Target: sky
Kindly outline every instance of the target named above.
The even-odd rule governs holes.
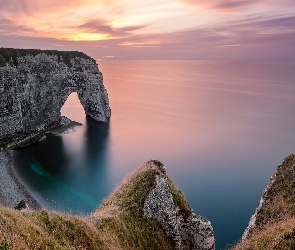
[[[49,0],[0,0],[0,47],[28,48],[82,51],[98,60],[131,59],[154,59],[231,60],[295,60],[295,0],[168,0]]]

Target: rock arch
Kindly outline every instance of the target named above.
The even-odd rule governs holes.
[[[94,60],[90,58],[78,57],[70,58],[68,64],[64,61],[62,56],[51,54],[41,53],[34,56],[28,55],[17,58],[17,65],[7,65],[0,68],[0,147],[11,141],[20,139],[34,133],[44,133],[60,123],[61,115],[60,110],[70,94],[76,91],[86,114],[98,122],[108,122],[110,115],[108,96],[103,84],[103,77]]]

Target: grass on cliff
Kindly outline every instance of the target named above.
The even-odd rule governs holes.
[[[156,220],[143,216],[143,211],[144,201],[155,184],[156,175],[166,176],[157,165],[160,162],[154,161],[150,161],[126,178],[112,193],[94,213],[87,217],[75,216],[63,213],[43,211],[16,211],[8,208],[0,207],[0,249],[114,249],[118,250],[139,249],[161,249],[165,250],[174,249],[174,244],[172,240],[168,238],[165,232]],[[190,215],[191,210],[183,194],[169,180],[169,187],[174,194],[175,202],[181,205],[182,214]]]
[[[278,168],[276,172],[275,182],[273,183],[263,195],[264,201],[262,208],[258,211],[256,219],[256,226],[245,241],[240,243],[232,249],[235,250],[263,250],[274,249],[287,250],[295,249],[295,153],[286,158]]]
[[[271,185],[267,191],[263,196],[264,200],[265,200],[263,205],[257,215],[256,224],[256,230],[262,230],[280,221],[295,217],[295,153],[286,158],[278,168],[276,174],[275,182]]]
[[[230,250],[295,250],[295,218],[291,218],[293,219],[284,220],[274,224],[270,227],[260,232],[256,232],[256,234],[254,234],[248,239],[238,244]]]
[[[66,214],[42,211],[36,212],[28,211],[22,212],[4,208],[0,208],[0,221],[1,225],[0,232],[0,237],[6,244],[8,249],[73,249],[74,246],[77,249],[102,249],[102,241],[97,236],[95,231],[88,225],[86,221],[81,218]]]

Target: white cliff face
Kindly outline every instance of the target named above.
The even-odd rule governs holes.
[[[61,118],[60,111],[68,96],[73,92],[77,92],[81,103],[87,115],[100,122],[108,122],[110,115],[110,110],[108,96],[106,90],[103,85],[103,77],[94,60],[86,58],[78,57],[71,58],[69,63],[65,63],[62,56],[41,53],[34,56],[28,55],[17,58],[17,66],[8,64],[0,69],[0,148],[5,146],[6,142],[34,133],[42,132],[59,123]]]
[[[272,175],[268,184],[261,197],[259,206],[257,207],[255,212],[250,219],[249,223],[247,227],[242,236],[242,241],[246,240],[250,236],[255,229],[264,227],[267,225],[263,225],[263,223],[259,222],[259,215],[261,221],[261,213],[268,213],[267,217],[270,219],[265,223],[269,223],[272,217],[273,220],[280,218],[278,214],[276,218],[274,214],[272,216],[268,215],[272,213],[270,213],[268,207],[274,207],[274,200],[271,198],[277,196],[281,195],[276,187],[280,182],[282,190],[288,186],[292,186],[292,182],[290,185],[290,181],[293,180],[295,174],[294,173],[295,166],[294,161],[294,155],[291,155],[285,159],[278,167],[276,171]]]
[[[179,207],[175,204],[167,182],[165,178],[158,176],[156,178],[156,186],[149,194],[144,204],[144,216],[146,216],[157,220],[161,225],[167,234],[175,243],[176,249],[194,249],[199,250],[203,249],[210,250],[215,249],[214,233],[210,222],[200,216],[193,214],[187,218],[182,215]]]
[[[247,227],[244,232],[242,236],[242,241],[243,241],[249,236],[252,231],[256,226],[256,223],[257,215],[263,206],[265,201],[265,197],[267,196],[268,192],[276,180],[276,173],[277,172],[273,173],[270,179],[270,181],[263,193],[262,197],[261,197],[259,205],[256,209],[255,213],[252,215],[250,219]]]

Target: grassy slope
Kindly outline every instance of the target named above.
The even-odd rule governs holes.
[[[282,220],[263,230],[254,234],[249,238],[231,249],[234,250],[295,250],[295,217],[290,219]]]
[[[292,154],[284,160],[282,164],[278,167],[276,175],[276,180],[263,196],[265,201],[262,207],[257,214],[256,226],[246,241],[237,245],[234,249],[236,250],[241,249],[283,249],[285,250],[290,249],[295,249],[295,154]]]
[[[62,213],[43,211],[34,212],[32,211],[17,211],[2,207],[0,207],[0,249],[117,249],[122,249],[126,250],[131,249],[174,249],[173,242],[167,236],[157,221],[147,218],[143,216],[143,208],[144,202],[151,189],[155,186],[155,179],[156,175],[166,176],[158,167],[161,163],[154,161],[150,161],[144,165],[124,180],[109,197],[93,214],[88,217],[80,217]],[[184,214],[190,214],[191,210],[185,198],[179,190],[169,180],[169,186],[176,202],[181,205],[181,209]]]

